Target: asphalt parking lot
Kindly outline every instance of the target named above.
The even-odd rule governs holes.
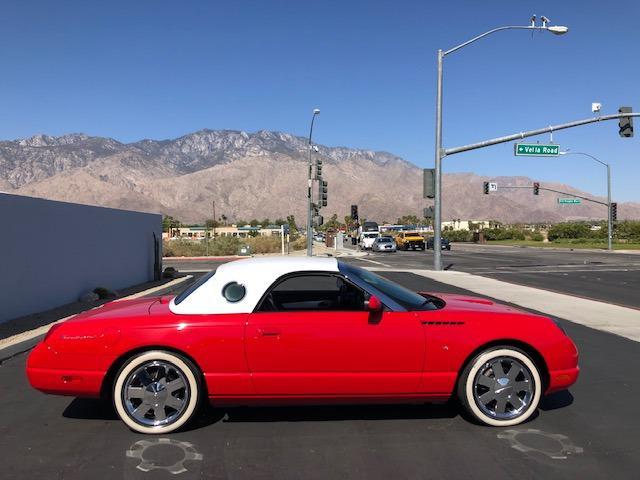
[[[536,419],[514,428],[498,429],[473,425],[459,415],[456,405],[361,406],[203,409],[196,423],[186,431],[158,438],[132,433],[117,419],[110,406],[97,401],[43,395],[29,388],[24,372],[25,353],[8,360],[0,365],[1,402],[6,412],[0,425],[0,450],[3,454],[1,478],[227,478],[231,479],[260,478],[421,478],[637,478],[640,467],[639,417],[640,383],[633,369],[640,361],[640,343],[559,320],[578,345],[581,355],[581,378],[570,392],[561,392],[545,399]],[[386,272],[382,273],[410,288],[454,292],[459,289],[408,273]]]

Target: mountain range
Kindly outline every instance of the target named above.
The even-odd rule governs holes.
[[[122,143],[113,139],[77,134],[58,136],[38,135],[25,139],[0,142],[0,189],[10,193],[87,204],[160,213],[173,216],[184,223],[198,223],[212,217],[212,202],[216,201],[216,216],[225,215],[228,219],[277,218],[293,213],[300,224],[306,216],[308,139],[281,132],[261,131],[253,133],[228,130],[202,130],[171,140],[143,140],[132,143]],[[392,222],[402,215],[418,215],[432,202],[422,198],[422,169],[388,152],[318,145],[318,156],[324,161],[323,176],[328,182],[328,206],[321,211],[325,218],[336,212],[340,219],[349,214],[351,204],[358,204],[361,218]],[[576,219],[602,219],[606,217],[606,207],[583,201],[581,205],[559,205],[556,198],[560,195],[542,190],[536,198],[530,189],[505,189],[504,186],[532,186],[533,179],[525,177],[484,177],[470,173],[448,173],[443,175],[443,219],[499,220],[506,223],[527,222],[553,222]],[[618,218],[640,218],[640,203],[628,202],[618,206]],[[543,183],[543,187],[604,201],[604,199],[560,183]],[[499,190],[488,195],[482,193],[484,180],[498,183]]]

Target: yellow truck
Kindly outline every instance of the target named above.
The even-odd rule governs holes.
[[[417,250],[415,249],[425,250],[425,240],[419,233],[415,232],[399,232],[395,239],[397,246],[398,250]]]

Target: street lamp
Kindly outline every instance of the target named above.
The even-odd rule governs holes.
[[[556,35],[562,35],[568,32],[568,27],[562,26],[547,26],[549,21],[545,16],[541,17],[542,25],[536,26],[536,16],[534,15],[531,20],[531,24],[527,26],[506,26],[500,27],[490,30],[446,51],[439,49],[437,53],[437,64],[438,66],[436,112],[435,161],[435,169],[434,210],[434,270],[442,270],[441,248],[441,192],[442,188],[441,179],[441,162],[444,155],[442,145],[442,121],[443,61],[444,57],[482,38],[494,33],[504,30],[531,30],[548,31]]]
[[[314,123],[316,116],[320,114],[320,109],[315,108],[313,111],[308,140],[308,186],[307,219],[307,256],[312,256],[313,241],[312,234],[312,217],[313,213],[312,194],[312,161],[311,157],[312,145],[312,135]]]
[[[607,236],[608,240],[608,250],[612,251],[613,248],[612,243],[612,225],[613,223],[612,214],[611,181],[611,173],[610,164],[604,162],[600,160],[594,156],[590,154],[582,152],[572,152],[568,151],[560,151],[559,154],[562,155],[582,155],[588,157],[606,167],[607,171],[607,200],[608,214],[607,218],[608,234]]]

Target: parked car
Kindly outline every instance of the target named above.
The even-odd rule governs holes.
[[[451,250],[451,247],[450,242],[448,239],[441,237],[441,249],[444,250]],[[430,237],[427,241],[426,246],[427,249],[434,249],[434,237]]]
[[[379,252],[396,252],[397,248],[396,243],[392,237],[388,236],[383,236],[375,239],[372,246],[372,251]]]
[[[396,236],[396,241],[399,249],[404,250],[413,250],[417,249],[424,250],[425,248],[425,242],[423,236],[416,232],[401,232]]]
[[[543,395],[570,387],[578,378],[578,352],[570,337],[550,318],[486,300],[457,294],[416,293],[369,271],[331,258],[306,257],[298,258],[249,258],[224,264],[204,275],[175,298],[163,297],[114,301],[52,326],[44,338],[29,354],[26,370],[30,385],[45,393],[85,397],[106,397],[112,400],[119,417],[132,431],[162,435],[180,428],[195,417],[200,399],[221,405],[283,404],[310,404],[385,401],[390,403],[444,401],[455,396],[473,419],[488,425],[507,427],[521,423],[535,414]]]

